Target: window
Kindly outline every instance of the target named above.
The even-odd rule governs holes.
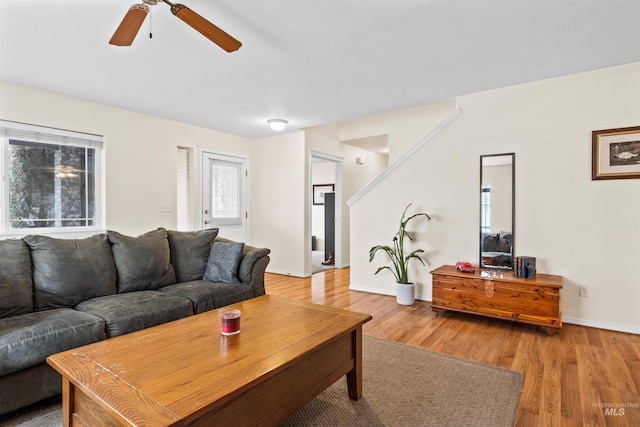
[[[211,196],[210,195],[211,211],[211,217],[219,223],[230,224],[241,222],[242,209],[240,195],[241,188],[240,188],[242,173],[242,163],[220,160],[210,162]]]
[[[190,230],[190,187],[189,183],[190,175],[190,149],[178,147],[177,152],[177,200],[176,204],[177,208],[177,230],[182,231],[186,231]]]
[[[37,232],[41,234],[49,232],[62,232],[97,229],[101,226],[100,221],[99,173],[102,138],[98,136],[9,122],[0,122],[0,143],[2,150],[2,201],[0,205],[1,218],[0,231],[5,234],[25,234]]]
[[[490,212],[491,210],[491,188],[488,186],[482,186],[481,197],[481,206],[482,212],[481,219],[482,217],[481,231],[484,233],[489,233],[491,230],[490,218],[491,218]]]

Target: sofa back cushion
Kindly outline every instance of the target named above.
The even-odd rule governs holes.
[[[499,235],[496,233],[484,233],[482,237],[482,252],[499,252]]]
[[[13,316],[28,313],[33,311],[33,294],[31,262],[28,245],[22,240],[12,239],[0,241],[0,318]]]
[[[175,273],[170,261],[168,234],[165,229],[158,229],[135,237],[127,236],[114,231],[107,231],[117,270],[117,283],[118,293],[146,290],[153,290],[176,283]]]
[[[212,244],[218,233],[218,228],[187,232],[168,230],[168,236],[170,251],[170,259],[175,272],[177,282],[185,282],[199,280],[203,278]]]
[[[92,298],[116,293],[116,269],[108,240],[104,233],[87,238],[81,239],[58,239],[45,236],[31,235],[23,238],[30,248],[33,272],[34,298],[34,305],[36,310],[54,308],[73,307],[82,301]]]
[[[503,231],[499,233],[499,251],[501,252],[510,253],[512,250],[512,233],[510,232],[505,232]]]

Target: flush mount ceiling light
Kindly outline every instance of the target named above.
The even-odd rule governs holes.
[[[266,121],[274,131],[281,131],[285,128],[288,123],[288,121],[283,119],[270,119]]]

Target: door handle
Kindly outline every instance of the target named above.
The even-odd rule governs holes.
[[[209,220],[205,220],[204,223],[205,224],[209,224]]]

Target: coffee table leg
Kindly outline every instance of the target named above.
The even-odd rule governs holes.
[[[352,339],[354,359],[354,369],[347,374],[348,395],[350,399],[359,400],[362,396],[362,328],[360,326],[352,332]]]
[[[74,390],[73,392],[74,385],[70,383],[70,381],[63,376],[62,379],[62,427],[68,427],[72,425],[73,402]]]

